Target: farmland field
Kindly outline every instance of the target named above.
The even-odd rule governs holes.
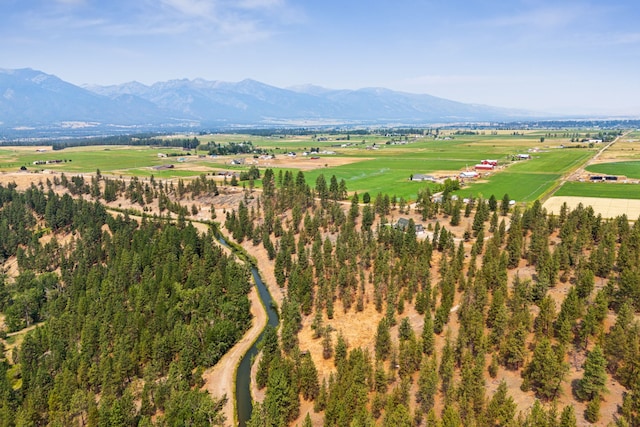
[[[172,160],[168,158],[158,158],[158,152],[182,154],[182,150],[174,149],[162,149],[143,147],[127,147],[117,146],[111,147],[93,146],[91,147],[81,147],[56,151],[49,149],[44,152],[37,152],[33,149],[28,151],[24,149],[18,150],[4,149],[0,150],[0,170],[14,170],[23,165],[31,170],[34,161],[62,160],[62,163],[37,166],[42,168],[69,173],[86,173],[95,172],[97,168],[104,172],[112,172],[141,167],[149,167],[162,164],[177,162],[177,157]]]
[[[624,162],[601,163],[591,165],[585,168],[589,172],[600,174],[625,176],[632,179],[640,179],[640,161],[622,161]]]
[[[593,197],[609,198],[628,199],[640,199],[640,184],[605,183],[579,182],[567,182],[553,195],[558,196],[570,196]]]
[[[493,195],[500,200],[504,194],[508,194],[511,199],[520,202],[527,202],[534,201],[542,195],[560,178],[561,174],[510,173],[512,172],[504,172],[502,173],[497,173],[487,182],[482,182],[474,183],[458,192],[462,196],[470,195],[477,196],[481,196],[486,199]]]
[[[482,176],[479,181],[467,181],[458,194],[464,196],[502,197],[505,193],[518,202],[532,202],[554,187],[562,176],[580,166],[597,151],[582,144],[572,144],[568,133],[557,135],[542,131],[501,131],[459,132],[447,130],[435,135],[330,134],[262,136],[231,134],[200,135],[201,149],[188,154],[180,148],[137,146],[100,146],[69,148],[53,152],[49,146],[42,152],[43,147],[8,147],[0,149],[0,172],[17,171],[22,165],[29,171],[46,169],[69,174],[82,173],[93,173],[98,169],[104,174],[109,174],[164,178],[186,178],[223,171],[243,171],[253,164],[261,169],[272,168],[276,174],[281,170],[303,170],[308,184],[314,188],[317,176],[323,174],[327,180],[334,174],[338,180],[344,179],[350,192],[368,193],[372,196],[382,193],[404,197],[407,201],[415,200],[418,192],[428,186],[435,192],[438,184],[410,181],[411,175],[428,174],[441,178],[456,178],[461,171],[470,170],[483,159],[496,159],[500,165],[498,169]],[[210,157],[201,156],[208,152],[202,149],[211,141],[221,144],[251,141],[254,147],[275,155],[275,160],[261,160],[250,154]],[[315,161],[302,155],[302,151],[310,151],[312,147],[321,149]],[[59,159],[63,163],[34,166],[33,161]],[[531,153],[531,160],[514,161],[516,154]],[[153,166],[173,163],[174,169],[154,170]],[[297,152],[297,157],[287,157],[290,151]],[[241,165],[231,165],[232,160],[240,160]],[[158,157],[158,153],[168,154],[167,158]],[[254,184],[258,187],[262,184],[258,181]]]

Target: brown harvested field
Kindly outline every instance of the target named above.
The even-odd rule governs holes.
[[[618,139],[618,140],[602,153],[596,161],[597,163],[606,162],[640,159],[640,137],[636,134],[629,134]]]
[[[596,214],[601,214],[603,218],[614,218],[625,213],[629,219],[633,220],[640,217],[640,200],[605,198],[565,196],[555,196],[548,199],[542,206],[550,213],[559,214],[561,207],[565,202],[570,209],[575,209],[581,202],[583,206],[592,206]]]
[[[369,158],[359,158],[341,157],[337,155],[319,155],[317,159],[313,159],[312,156],[302,156],[290,157],[281,155],[273,159],[264,160],[262,159],[253,159],[249,158],[245,159],[245,165],[255,165],[259,167],[280,168],[290,168],[305,171],[328,167],[335,167],[358,162],[369,160]]]

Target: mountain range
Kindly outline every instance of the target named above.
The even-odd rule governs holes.
[[[424,94],[412,94],[380,88],[366,88],[355,90],[333,90],[310,85],[282,88],[247,79],[236,83],[217,81],[179,79],[147,85],[136,82],[110,86],[87,85],[82,87],[66,82],[55,76],[31,69],[0,70],[0,132],[25,130],[50,129],[68,130],[107,129],[113,130],[165,128],[185,126],[197,128],[244,126],[309,126],[327,124],[419,124],[490,121],[507,121],[537,119],[541,117],[539,113],[457,102]]]

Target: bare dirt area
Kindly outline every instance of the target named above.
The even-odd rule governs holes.
[[[370,160],[369,158],[342,157],[335,155],[320,155],[318,156],[299,156],[293,157],[283,156],[279,156],[273,159],[255,159],[249,158],[245,159],[245,165],[255,165],[259,167],[278,168],[290,168],[304,171],[323,168],[334,167]]]
[[[629,219],[633,220],[640,217],[640,200],[586,197],[555,196],[548,199],[542,206],[550,213],[559,214],[561,207],[565,202],[570,209],[575,209],[580,203],[584,206],[592,206],[596,214],[601,214],[603,218],[614,218],[625,213]]]

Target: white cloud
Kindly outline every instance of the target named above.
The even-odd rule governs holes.
[[[162,0],[162,4],[166,5],[186,15],[206,17],[210,15],[215,10],[216,2],[212,0]]]
[[[491,28],[502,27],[533,27],[539,29],[543,29],[564,28],[576,25],[585,26],[595,20],[599,14],[605,13],[605,10],[592,5],[584,4],[561,4],[535,6],[529,9],[520,11],[516,13],[500,15],[483,21],[484,25]]]
[[[238,6],[244,9],[268,9],[284,7],[286,3],[282,0],[242,0],[237,2]]]
[[[60,4],[67,5],[76,6],[85,4],[86,0],[56,0],[56,2]]]
[[[473,75],[453,75],[438,74],[434,75],[424,75],[412,77],[403,80],[402,84],[414,86],[425,85],[436,85],[466,83],[476,83],[487,80],[487,76]]]
[[[603,44],[608,45],[621,45],[636,44],[640,43],[640,32],[630,32],[628,33],[621,33],[611,34],[606,36],[601,39]]]

